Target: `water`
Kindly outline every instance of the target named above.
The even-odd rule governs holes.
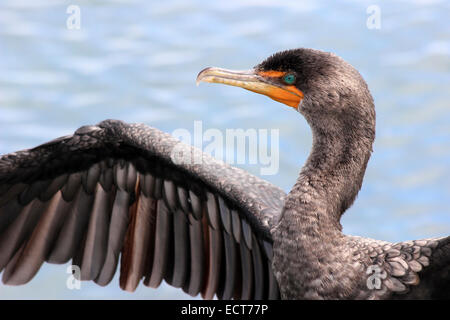
[[[228,1],[224,2],[188,1],[33,1],[3,0],[0,4],[0,154],[31,147],[59,136],[69,134],[80,126],[111,118],[132,122],[143,122],[169,132],[181,127],[192,131],[194,120],[202,120],[204,128],[249,128],[280,129],[280,172],[264,178],[288,191],[295,181],[299,168],[306,158],[311,144],[311,136],[306,122],[295,112],[266,98],[240,89],[215,85],[195,86],[195,78],[199,70],[207,66],[245,69],[253,66],[272,53],[287,48],[308,47],[335,52],[356,67],[366,79],[376,102],[377,118],[377,138],[362,189],[355,204],[343,217],[344,232],[391,241],[450,235],[450,93],[448,89],[450,81],[450,3],[446,1],[402,1],[394,4],[374,1],[319,1],[304,3],[297,1]],[[46,265],[26,287],[0,287],[0,298],[110,298],[114,299],[169,298],[187,298],[180,290],[164,286],[157,291],[140,285],[134,295],[119,290],[117,277],[105,288],[83,282],[81,290],[67,290],[66,285],[66,266]],[[72,4],[80,5],[81,13],[81,30],[67,30],[67,7]],[[366,8],[374,3],[381,8],[381,30],[368,30]],[[259,175],[259,166],[243,165],[245,169]]]

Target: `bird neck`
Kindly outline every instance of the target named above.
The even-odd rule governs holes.
[[[292,224],[306,236],[319,237],[332,234],[341,234],[342,227],[340,223],[340,219],[343,213],[353,202],[361,187],[363,178],[370,155],[374,138],[374,125],[366,124],[365,127],[357,126],[342,126],[342,130],[331,132],[312,127],[313,137],[313,145],[312,150],[293,188],[287,197],[282,218]]]

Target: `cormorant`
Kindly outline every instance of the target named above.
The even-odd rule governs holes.
[[[203,298],[240,299],[367,299],[450,298],[450,237],[392,243],[343,234],[340,219],[345,210],[352,204],[361,186],[375,136],[375,111],[372,97],[365,82],[357,70],[336,55],[312,49],[296,49],[276,53],[251,70],[243,72],[208,67],[199,73],[197,81],[221,83],[240,87],[266,95],[293,108],[305,117],[313,132],[313,148],[295,184],[287,195],[279,188],[238,168],[232,167],[180,142],[168,134],[142,124],[129,124],[108,119],[96,125],[80,127],[73,135],[62,137],[31,149],[0,156],[0,267],[3,283],[19,286],[31,280],[44,262],[65,263],[70,261],[81,268],[81,278],[105,285],[111,281],[120,259],[120,287],[133,292],[142,279],[146,286],[158,287],[163,279],[172,286],[181,288],[190,295],[202,294]],[[201,161],[176,161],[178,152],[186,159],[201,159]]]

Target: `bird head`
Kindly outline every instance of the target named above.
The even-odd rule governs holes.
[[[279,52],[274,54],[250,70],[236,71],[213,67],[202,70],[197,77],[197,83],[202,82],[220,83],[240,87],[269,97],[274,100],[293,108],[303,114],[312,127],[320,130],[335,131],[332,129],[340,130],[347,125],[341,122],[354,122],[355,126],[360,122],[364,122],[374,129],[375,119],[373,100],[365,82],[356,69],[335,54],[311,49],[300,48]]]

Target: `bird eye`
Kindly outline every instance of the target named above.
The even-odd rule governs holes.
[[[289,85],[294,83],[296,79],[295,75],[291,74],[288,74],[283,77],[283,81],[287,84],[289,84]]]

